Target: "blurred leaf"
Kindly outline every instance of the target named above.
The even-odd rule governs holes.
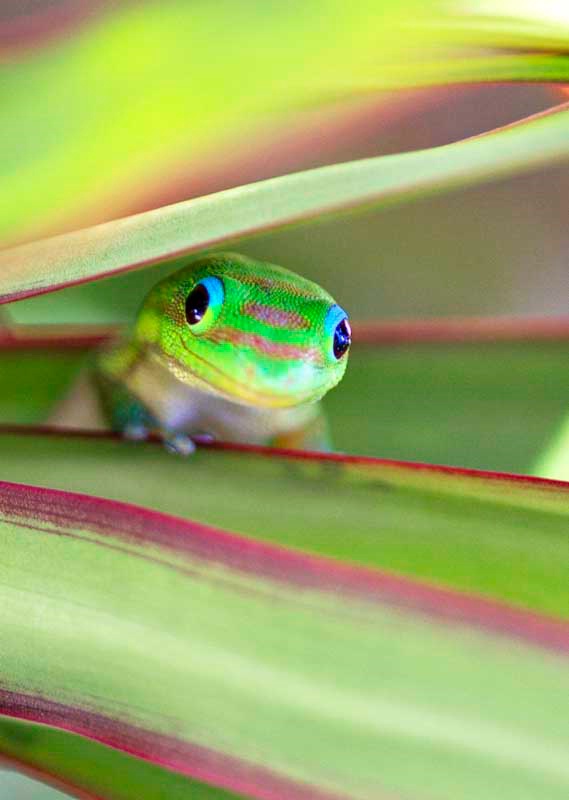
[[[374,92],[382,90],[403,88],[410,85],[417,86],[434,86],[452,83],[501,82],[556,82],[565,83],[569,82],[569,56],[564,54],[538,54],[530,52],[516,55],[468,56],[421,63],[420,75],[414,62],[383,67],[377,75],[373,73],[365,78],[344,86],[344,94],[357,94],[363,91]]]
[[[565,413],[561,421],[532,464],[531,474],[542,477],[562,480],[566,480],[569,476],[569,422]]]
[[[340,795],[375,799],[396,792],[418,797],[465,798],[562,798],[567,795],[569,720],[558,712],[558,698],[569,691],[566,655],[569,650],[568,623],[369,570],[266,545],[146,510],[87,497],[4,483],[0,488],[2,666],[0,709],[4,715],[54,725],[253,797],[324,798]],[[382,560],[386,543],[400,525],[437,540],[438,552],[465,540],[522,588],[511,539],[522,538],[527,546],[526,582],[535,589],[536,562],[542,560],[544,532],[558,557],[547,559],[545,585],[558,569],[566,575],[569,546],[565,537],[569,487],[383,464],[299,457],[279,459],[234,452],[199,453],[194,461],[176,461],[155,448],[81,441],[81,452],[99,460],[113,446],[114,481],[151,476],[146,492],[184,487],[198,501],[201,475],[212,467],[252,479],[269,472],[282,499],[267,536],[286,520],[290,540],[334,554],[368,551],[367,561]],[[224,495],[216,507],[233,508],[231,487],[219,480]],[[293,518],[301,489],[303,531]],[[568,612],[565,590],[555,595],[559,609]],[[128,470],[118,452],[136,457]],[[57,458],[50,463],[51,478],[60,471]],[[24,441],[11,438],[13,451]],[[43,447],[35,441],[36,461]],[[20,748],[11,740],[11,756]]]
[[[132,502],[265,540],[366,565],[397,570],[417,577],[444,582],[458,589],[471,590],[550,613],[569,614],[566,577],[569,566],[569,543],[566,537],[568,502],[549,485],[525,485],[523,481],[475,480],[450,471],[399,466],[399,462],[380,463],[331,457],[318,461],[304,460],[301,453],[285,458],[273,450],[202,449],[190,460],[174,458],[156,444],[131,444],[104,436],[51,435],[0,431],[0,478],[44,485]]]
[[[334,445],[341,451],[357,454],[523,473],[532,469],[539,454],[556,434],[569,407],[569,376],[565,368],[569,347],[569,327],[565,321],[545,320],[468,320],[434,323],[393,323],[354,325],[355,341],[345,379],[323,400],[331,423]],[[51,328],[18,328],[19,345],[0,342],[0,370],[4,378],[0,402],[0,421],[5,424],[38,424],[45,422],[53,406],[59,401],[85,362],[87,348],[99,344],[104,328]]]
[[[266,4],[248,0],[218,2],[169,0],[159,3],[150,0],[109,8],[71,35],[3,67],[1,118],[3,137],[2,179],[4,192],[10,199],[0,214],[0,239],[14,239],[79,218],[122,213],[126,195],[135,193],[180,166],[216,164],[221,150],[234,150],[236,141],[249,145],[262,123],[271,122],[284,127],[291,108],[317,103],[371,80],[375,87],[405,86],[478,80],[563,80],[568,68],[555,53],[567,51],[567,26],[535,20],[531,23],[515,12],[502,19],[478,12],[476,5],[438,0],[364,0],[350,6],[338,0],[319,0],[315,3]],[[502,59],[483,59],[491,47],[501,50]]]
[[[566,367],[569,350],[568,330],[560,340],[498,341],[407,341],[353,347],[346,376],[338,388],[324,399],[332,423],[333,441],[341,451],[384,457],[524,473],[530,471],[539,453],[557,430],[569,407],[569,377]]]
[[[215,163],[220,149],[233,149],[237,138],[249,144],[262,115],[284,125],[283,111],[313,98],[321,82],[364,72],[366,65],[392,58],[427,33],[408,31],[404,41],[395,32],[409,15],[413,17],[423,5],[416,0],[366,0],[350,7],[339,0],[322,0],[309,4],[295,0],[286,4],[222,0],[214,4],[203,0],[166,0],[120,4],[69,39],[3,68],[0,120],[3,134],[2,186],[11,203],[2,206],[0,238],[19,236],[39,225],[59,224],[80,207],[85,213],[101,206],[115,207],[120,193],[136,191],[158,178],[166,165]]]
[[[0,760],[32,777],[46,782],[66,793],[81,798],[107,798],[111,800],[187,800],[191,797],[197,800],[231,800],[241,796],[196,781],[135,758],[123,752],[103,746],[98,742],[39,724],[21,721],[0,715]],[[0,788],[3,784],[4,778],[0,772]]]
[[[509,49],[526,49],[530,51],[539,51],[567,53],[569,49],[569,14],[566,4],[557,0],[463,0],[457,1],[445,4],[446,19],[440,22],[438,29],[438,36],[444,38],[446,32],[447,41]]]
[[[0,252],[0,300],[4,302],[169,259],[225,241],[286,225],[372,204],[387,204],[411,199],[427,193],[471,184],[569,159],[569,110],[566,105],[482,136],[427,150],[362,160],[289,175],[169,206],[98,226]]]
[[[34,352],[25,352],[13,351],[1,354],[2,373],[4,381],[0,402],[2,420],[27,424],[44,420],[48,411],[77,374],[79,354],[72,351],[46,352],[40,348]]]
[[[0,53],[3,61],[22,57],[22,51],[49,45],[55,38],[69,35],[74,29],[86,24],[108,4],[108,0],[38,0],[5,0],[0,7]]]

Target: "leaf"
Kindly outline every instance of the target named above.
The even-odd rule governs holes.
[[[116,211],[133,192],[147,192],[149,184],[160,184],[166,171],[174,180],[181,164],[191,173],[202,169],[205,162],[215,169],[220,153],[234,150],[237,141],[248,147],[263,123],[283,127],[292,106],[314,100],[318,83],[359,73],[370,62],[384,61],[430,34],[410,31],[404,38],[395,33],[402,21],[424,5],[414,0],[394,4],[386,0],[367,0],[351,7],[337,0],[324,0],[308,5],[299,1],[267,6],[247,2],[187,3],[182,0],[168,0],[159,7],[148,1],[108,9],[95,23],[22,61],[4,65],[0,117],[3,133],[2,183],[11,203],[3,205],[0,220],[0,238],[27,235],[40,225],[61,225],[70,216]]]
[[[569,473],[569,426],[566,414],[554,432],[551,436],[549,441],[547,441],[532,465],[531,474],[547,478],[567,480]]]
[[[34,231],[122,213],[132,197],[176,179],[182,167],[187,175],[218,165],[220,153],[234,152],[237,143],[246,148],[268,121],[281,129],[289,125],[291,108],[321,103],[331,95],[355,91],[373,81],[374,88],[481,80],[563,80],[567,68],[556,53],[567,51],[567,25],[535,19],[528,23],[517,7],[507,20],[480,13],[475,4],[380,0],[348,5],[337,0],[320,0],[309,5],[297,1],[269,8],[242,1],[190,4],[169,0],[159,8],[148,1],[106,9],[79,30],[4,66],[0,118],[3,134],[2,186],[11,203],[4,204],[0,216],[1,239],[34,235]],[[59,3],[59,9],[32,9],[31,13],[14,15],[24,36],[34,18],[57,30],[66,19],[86,14],[83,8],[72,10]],[[496,60],[484,58],[491,48],[501,53]],[[18,31],[8,28],[10,43],[14,44]]]
[[[569,107],[561,107],[482,136],[431,149],[340,164],[276,178],[147,212],[98,226],[0,252],[0,302],[6,302],[166,260],[222,242],[282,226],[368,205],[401,202],[435,191],[472,184],[543,165],[567,160],[569,153],[567,132]]]
[[[569,407],[569,377],[566,366],[569,349],[569,328],[564,320],[497,320],[486,319],[374,325],[355,327],[355,344],[344,381],[325,398],[335,444],[341,451],[383,457],[523,473],[531,470],[538,455],[557,430]]]
[[[565,367],[569,345],[569,327],[565,320],[487,319],[428,322],[394,322],[354,324],[354,343],[346,376],[338,387],[325,397],[325,406],[332,425],[333,441],[339,450],[356,454],[526,473],[532,469],[539,454],[556,433],[569,407],[569,377]],[[87,349],[100,344],[105,328],[43,326],[17,329],[19,339],[0,342],[0,371],[5,378],[0,399],[0,420],[5,424],[41,424],[72,382],[84,361]]]
[[[447,40],[460,41],[465,44],[476,44],[511,49],[566,53],[569,48],[569,18],[565,6],[554,3],[543,3],[538,0],[527,0],[522,4],[509,0],[493,0],[489,3],[485,0],[467,0],[466,2],[450,4],[447,8]]]
[[[171,800],[231,800],[239,796],[199,782],[113,749],[104,746],[93,740],[73,735],[65,731],[0,715],[0,766],[3,762],[8,766],[82,800],[99,800],[104,797],[113,800],[161,800],[166,797]],[[0,785],[4,784],[4,777],[0,771]]]
[[[412,62],[385,66],[379,71],[353,81],[336,82],[333,90],[322,85],[322,95],[330,97],[343,97],[403,88],[412,85],[416,87],[427,87],[441,85],[480,83],[507,83],[512,82],[533,83],[569,83],[569,57],[565,54],[546,54],[530,52],[518,54],[503,54],[488,56],[471,56],[422,62],[420,75],[417,71],[417,64]]]
[[[0,477],[127,501],[247,535],[368,566],[394,570],[468,591],[475,591],[548,613],[568,614],[569,602],[566,587],[569,551],[565,535],[567,503],[551,486],[515,480],[503,482],[497,473],[482,474],[477,481],[464,476],[463,471],[353,457],[329,456],[316,461],[304,458],[302,452],[288,455],[276,451],[251,448],[202,449],[189,461],[173,458],[156,444],[132,444],[100,435],[46,435],[36,431],[2,431],[0,438]],[[219,487],[223,487],[223,502],[219,502]]]
[[[88,22],[90,17],[99,13],[105,4],[104,0],[91,0],[90,4],[73,3],[68,0],[57,0],[59,2],[22,8],[5,4],[0,13],[0,47],[4,60],[21,57],[21,51],[44,46],[58,37],[69,35],[71,31]]]
[[[564,798],[569,780],[566,758],[569,721],[558,713],[559,699],[569,688],[566,655],[569,650],[569,623],[368,569],[306,555],[139,508],[95,498],[3,483],[0,487],[2,674],[0,709],[5,716],[53,725],[188,775],[256,797],[334,797],[379,798],[397,795],[479,798],[484,792],[506,798]],[[414,499],[423,499],[421,537],[430,533],[446,546],[461,535],[517,579],[510,537],[530,530],[537,540],[545,525],[551,542],[557,526],[560,556],[565,548],[568,486],[336,459],[265,459],[253,454],[209,452],[190,462],[163,461],[168,482],[189,491],[210,462],[240,465],[228,474],[242,473],[256,464],[278,471],[280,495],[288,498],[272,522],[286,518],[294,539],[293,509],[299,495],[290,491],[302,473],[305,527],[296,540],[320,538],[327,551],[360,551],[366,536],[362,515],[373,512],[374,532],[367,545],[378,557],[399,519],[412,520]],[[487,526],[487,512],[493,513],[493,542],[508,541],[508,564],[473,532],[477,523]],[[149,469],[147,454],[157,449],[120,446],[156,480],[159,471]],[[335,496],[356,495],[363,514],[354,517],[352,505],[336,506]],[[451,515],[455,500],[461,505],[461,517],[441,528],[439,510]],[[232,507],[234,499],[221,482],[220,506]],[[93,456],[102,443],[81,442],[82,452]],[[128,476],[124,461],[115,460],[115,475]],[[318,520],[309,511],[323,504],[329,508]],[[51,461],[50,477],[60,471],[57,461]],[[189,492],[198,499],[199,485]]]

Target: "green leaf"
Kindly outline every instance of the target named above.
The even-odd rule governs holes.
[[[535,19],[528,23],[518,9],[507,18],[480,14],[477,8],[431,0],[367,0],[351,6],[336,0],[266,6],[246,2],[192,3],[168,0],[157,9],[151,1],[107,9],[80,29],[35,52],[28,52],[4,65],[0,114],[3,135],[2,186],[11,203],[5,203],[0,214],[0,239],[28,236],[35,231],[120,213],[152,184],[157,187],[177,179],[181,164],[188,175],[216,166],[220,154],[247,147],[262,127],[285,128],[290,122],[290,107],[320,103],[332,94],[356,92],[372,81],[374,88],[481,80],[563,80],[568,73],[563,59],[554,54],[567,51],[567,25]],[[497,59],[485,57],[490,50],[502,51]]]
[[[500,320],[487,320],[489,340],[484,340],[484,321],[458,321],[453,327],[443,321],[414,331],[412,324],[371,326],[370,343],[358,345],[358,326],[346,376],[340,385],[324,399],[332,424],[333,439],[338,449],[346,452],[392,458],[522,473],[530,472],[538,455],[559,429],[569,407],[569,376],[566,366],[569,353],[569,331],[566,325],[544,324],[543,333],[550,338],[540,338],[530,321],[520,320],[504,338],[500,340]],[[428,335],[440,331],[440,341],[429,341]],[[549,477],[566,477],[558,474],[545,474]],[[364,326],[360,335],[363,340],[366,333]]]
[[[336,82],[335,91],[322,87],[322,93],[326,96],[349,96],[403,88],[412,85],[417,87],[454,84],[519,82],[564,83],[569,82],[569,57],[565,54],[537,54],[532,52],[514,55],[476,56],[443,59],[436,61],[421,63],[421,72],[417,74],[417,64],[412,62],[384,66],[378,74],[374,71],[369,75],[356,81],[342,83]]]
[[[354,343],[347,372],[341,384],[323,400],[331,423],[334,445],[341,451],[365,455],[515,472],[528,472],[562,424],[569,406],[569,375],[565,367],[569,349],[569,329],[563,321],[502,320],[498,319],[429,323],[393,323],[354,325]],[[0,399],[0,420],[5,424],[42,424],[85,363],[87,349],[98,344],[105,329],[60,328],[59,334],[48,327],[18,329],[19,347],[6,341],[0,352],[0,370],[5,379]]]
[[[374,204],[389,204],[418,197],[426,193],[463,186],[569,159],[569,109],[564,106],[488,134],[437,148],[346,163],[284,176],[154,210],[91,228],[0,252],[0,299],[4,302],[166,260],[219,243],[277,227]]]
[[[569,720],[559,712],[559,698],[569,690],[566,656],[569,651],[569,623],[359,567],[307,556],[131,506],[12,484],[0,485],[2,677],[0,711],[7,716],[55,726],[252,797],[379,798],[397,793],[415,797],[478,798],[484,794],[505,798],[564,798],[569,784],[566,752],[569,741]],[[271,514],[271,537],[286,518],[290,538],[337,554],[366,551],[379,560],[398,526],[411,526],[423,540],[436,537],[438,552],[464,539],[521,585],[511,539],[530,531],[539,543],[528,548],[525,580],[529,585],[547,528],[551,545],[557,541],[558,565],[567,575],[566,518],[569,513],[569,486],[329,459],[277,459],[236,452],[199,453],[194,461],[177,462],[153,447],[81,441],[80,451],[94,463],[113,449],[114,485],[131,493],[144,472],[153,478],[142,486],[151,501],[161,475],[198,510],[202,475],[221,465],[229,481],[217,483],[218,508],[235,506],[230,475],[260,478],[267,471],[287,503]],[[305,528],[298,532],[293,510],[301,498]],[[49,460],[50,481],[62,476],[61,462]],[[477,535],[492,516],[492,542]],[[268,498],[261,479],[255,505]],[[35,442],[35,457],[41,459],[42,442]],[[133,455],[129,469],[119,452]],[[358,516],[346,498],[357,498]],[[498,548],[507,543],[507,565]],[[555,561],[547,559],[549,578]],[[19,755],[12,739],[12,757]]]
[[[446,9],[446,18],[439,33],[442,39],[463,44],[492,46],[507,49],[527,50],[531,52],[567,53],[569,49],[569,18],[563,4],[549,3],[541,3],[537,0],[527,0],[523,4],[510,0],[494,0],[490,2],[480,2],[480,0],[465,0],[465,2],[447,4]]]
[[[286,459],[273,451],[203,450],[190,460],[175,459],[156,444],[132,444],[98,436],[88,438],[2,431],[0,443],[0,479],[28,482],[135,503],[262,539],[368,566],[379,567],[481,593],[541,611],[564,615],[569,613],[566,576],[569,565],[569,544],[565,535],[569,506],[563,496],[523,482],[463,478],[462,473],[400,467],[398,462],[355,461],[349,464],[331,457],[313,463],[300,455]],[[218,498],[222,486],[223,503]]]
[[[4,65],[0,122],[3,134],[2,184],[10,203],[3,204],[0,219],[0,238],[28,235],[34,228],[69,224],[69,219],[111,215],[132,201],[132,195],[160,185],[165,171],[175,181],[181,164],[189,175],[217,163],[221,152],[233,152],[237,143],[248,148],[261,125],[282,128],[292,105],[321,100],[317,91],[320,83],[361,73],[367,64],[387,61],[429,33],[409,30],[405,36],[397,35],[406,16],[412,18],[422,5],[416,0],[365,0],[352,7],[338,0],[320,0],[309,5],[298,0],[265,6],[244,1],[188,4],[182,0],[167,0],[158,7],[150,1],[113,7],[79,33],[27,57]]]
[[[569,423],[565,414],[548,441],[547,441],[532,465],[531,474],[547,478],[563,480],[567,480],[569,476]]]
[[[130,800],[187,800],[232,800],[240,796],[169,771],[152,763],[143,761],[118,750],[109,748],[93,740],[71,734],[65,731],[43,725],[26,722],[0,715],[0,765],[4,761],[11,767],[45,782],[66,793],[83,799]],[[5,781],[0,771],[0,787]]]

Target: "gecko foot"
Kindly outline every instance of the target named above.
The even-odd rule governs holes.
[[[136,441],[142,441],[147,439],[149,435],[149,431],[147,427],[140,423],[129,423],[123,428],[122,434],[126,439]]]
[[[194,453],[196,449],[196,445],[190,436],[184,433],[173,433],[165,436],[163,440],[164,445],[167,450],[177,455],[188,456]]]

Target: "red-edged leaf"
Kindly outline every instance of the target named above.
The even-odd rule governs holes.
[[[3,714],[72,731],[179,772],[252,797],[382,797],[384,791],[423,796],[477,795],[481,775],[492,793],[500,786],[512,796],[539,790],[539,797],[557,797],[569,780],[564,754],[569,738],[569,726],[557,718],[557,696],[569,687],[564,656],[569,648],[569,622],[372,569],[314,556],[133,506],[80,495],[4,483],[0,488],[3,563],[1,572],[3,660],[0,705]],[[481,548],[473,529],[485,526],[491,510],[494,540],[510,540],[513,526],[562,531],[569,511],[568,485],[334,457],[316,459],[303,455],[281,457],[281,488],[286,472],[314,476],[303,507],[309,547],[318,528],[311,512],[319,506],[328,530],[324,549],[332,554],[349,538],[356,558],[366,537],[362,520],[369,512],[375,523],[373,551],[380,560],[389,526],[404,523],[416,501],[422,499],[422,536],[430,529],[448,547],[452,537],[469,536]],[[358,494],[359,520],[349,508],[326,515],[331,481],[336,494]],[[458,502],[467,514],[442,531],[436,507],[449,513]],[[190,482],[205,462],[185,463]],[[236,455],[243,469],[259,456]],[[437,763],[437,774],[432,776],[428,763]],[[295,501],[288,485],[287,506]],[[220,462],[221,452],[207,456]]]

